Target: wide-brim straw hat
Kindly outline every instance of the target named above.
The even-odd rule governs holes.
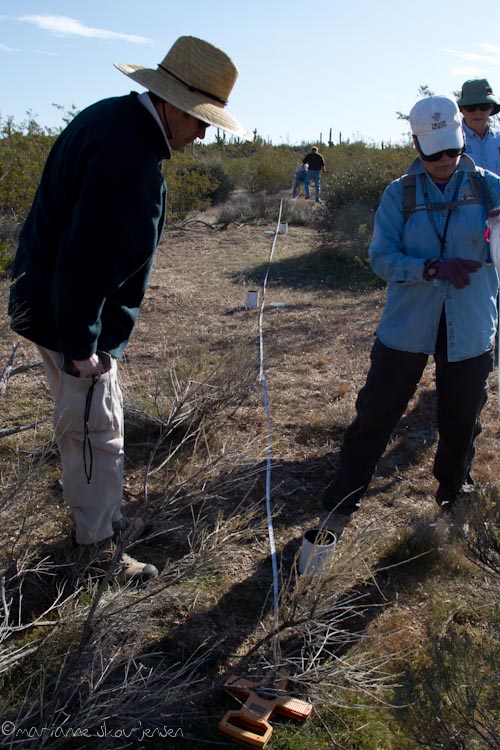
[[[489,83],[486,79],[475,79],[464,82],[461,93],[461,97],[457,102],[458,106],[484,104],[493,104],[491,115],[494,115],[500,112],[500,100],[495,96]]]
[[[142,66],[114,63],[116,68],[161,98],[189,114],[209,124],[227,131],[246,140],[251,139],[245,128],[232,116],[225,109],[230,94],[238,75],[238,70],[232,60],[221,50],[201,39],[189,36],[181,36],[174,44],[156,69],[147,68]]]

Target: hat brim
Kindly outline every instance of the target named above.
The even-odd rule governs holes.
[[[490,104],[494,106],[489,116],[497,115],[500,111],[500,100],[494,95],[483,95],[481,96],[469,96],[463,97],[457,101],[457,105],[460,107],[471,105],[484,104]]]
[[[440,131],[434,131],[426,134],[418,133],[418,143],[422,152],[426,155],[431,155],[440,151],[451,149],[461,149],[464,145],[464,137],[462,127],[458,127],[454,129],[447,128]]]
[[[240,138],[251,141],[251,137],[243,126],[220,105],[215,104],[211,99],[196,91],[192,92],[183,84],[157,70],[134,65],[113,63],[117,69],[161,98],[187,113],[216,127],[223,129]]]

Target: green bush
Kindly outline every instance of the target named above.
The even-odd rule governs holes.
[[[475,633],[473,629],[452,622],[444,633],[430,633],[427,646],[420,657],[416,653],[402,678],[398,694],[402,707],[395,712],[396,717],[420,747],[447,750],[483,750],[487,748],[500,748],[500,703],[498,695],[498,682],[500,671],[500,647],[497,636],[498,614],[493,612],[483,612],[484,622],[481,634]],[[492,617],[488,625],[487,613]]]
[[[211,182],[211,186],[207,195],[213,205],[220,205],[227,201],[234,190],[236,186],[236,182],[233,176],[229,175],[221,163],[216,162],[212,164],[201,165],[199,168],[204,169]]]
[[[211,162],[203,158],[203,152],[199,158],[194,149],[189,153],[175,153],[169,161],[164,165],[164,174],[168,189],[168,221],[174,222],[185,217],[192,210],[202,210],[211,206],[223,203],[235,188],[235,179],[227,171],[221,161],[217,159]]]
[[[12,216],[19,220],[23,221],[30,207],[35,192],[49,151],[54,139],[54,135],[42,129],[32,120],[16,125],[10,117],[7,121],[0,120],[0,203],[2,214]]]
[[[361,233],[366,237],[370,236],[373,226],[374,214],[385,188],[392,181],[406,172],[414,156],[412,149],[408,147],[397,147],[381,149],[372,148],[360,143],[334,147],[332,154],[332,163],[323,195],[324,206],[318,227],[325,233],[338,235],[342,238],[347,237],[355,237]]]
[[[272,194],[291,189],[297,164],[303,157],[306,151],[302,148],[283,146],[274,147],[259,141],[258,142],[226,147],[222,155],[224,166],[234,178],[239,189],[251,194],[262,192]]]
[[[31,117],[27,121],[17,124],[10,118],[3,120],[0,116],[0,275],[6,273],[11,263],[17,240],[18,230],[26,218],[42,172],[43,167],[54,138],[52,131],[41,129]]]
[[[0,212],[0,278],[7,275],[11,265],[14,251],[16,246],[20,225],[15,216],[11,215],[2,215]]]

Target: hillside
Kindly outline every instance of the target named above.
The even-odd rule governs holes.
[[[1,718],[24,728],[61,725],[63,713],[67,727],[88,727],[94,738],[106,715],[109,731],[98,747],[194,748],[222,742],[216,726],[225,711],[238,705],[219,690],[225,675],[269,668],[276,658],[295,667],[295,692],[313,703],[316,715],[301,728],[291,721],[277,720],[270,749],[459,747],[500,747],[472,730],[454,745],[436,731],[424,696],[413,712],[401,707],[417,700],[407,666],[428,663],[437,632],[446,644],[452,638],[490,647],[487,656],[475,653],[474,669],[480,687],[491,693],[500,646],[491,635],[499,600],[490,571],[471,562],[464,542],[450,538],[437,518],[432,465],[436,437],[432,363],[428,367],[357,516],[338,545],[332,568],[324,580],[300,581],[293,567],[303,532],[318,522],[324,485],[332,478],[343,431],[353,417],[355,397],[365,378],[376,324],[383,306],[384,292],[365,271],[351,280],[333,250],[324,249],[314,229],[294,226],[277,238],[263,312],[263,363],[268,395],[271,432],[268,449],[265,405],[259,375],[259,310],[244,310],[247,289],[262,290],[275,226],[231,224],[223,231],[205,214],[165,233],[136,331],[121,370],[127,407],[125,509],[130,514],[148,513],[156,522],[155,536],[136,548],[137,555],[154,562],[163,573],[144,590],[79,589],[60,563],[67,560],[70,524],[58,487],[58,466],[50,429],[50,402],[39,366],[12,376],[3,395],[1,428],[40,422],[40,427],[0,439],[3,627],[0,631],[0,646],[4,650]],[[487,498],[497,497],[499,420],[495,370],[473,475]],[[266,520],[266,459],[271,456],[271,500],[279,561],[280,635],[277,649],[273,635],[273,576]],[[36,349],[21,340],[14,365],[37,360]],[[68,736],[50,739],[49,747],[91,747],[85,739],[69,740]],[[1,363],[6,364],[14,338],[2,328]],[[498,689],[488,705],[486,715],[500,718]],[[462,700],[452,660],[443,669]],[[165,727],[177,728],[184,738],[165,742]],[[0,747],[11,747],[13,733],[0,738]],[[446,714],[451,736],[454,724],[449,700]],[[132,732],[128,746],[118,731]],[[22,747],[42,747],[40,737]]]

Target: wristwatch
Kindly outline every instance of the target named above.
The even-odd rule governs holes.
[[[427,280],[431,280],[437,274],[438,268],[439,259],[427,259],[424,263],[423,279]]]

